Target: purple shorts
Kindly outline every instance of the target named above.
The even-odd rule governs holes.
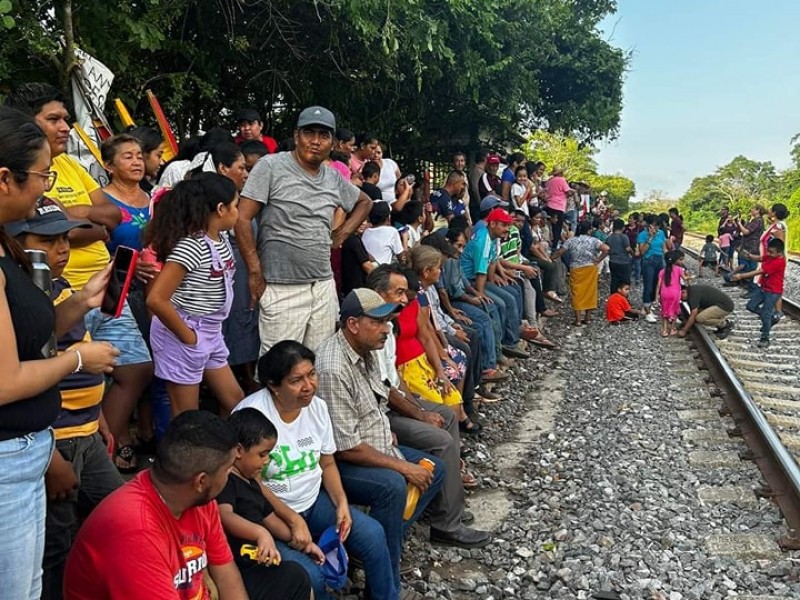
[[[224,340],[219,316],[215,314],[208,317],[186,315],[179,311],[181,318],[197,335],[197,343],[192,346],[182,343],[156,316],[152,319],[150,339],[155,368],[155,375],[169,382],[182,385],[192,385],[199,384],[203,378],[204,371],[222,368],[228,366],[229,351]]]

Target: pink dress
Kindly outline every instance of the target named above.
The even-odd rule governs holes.
[[[661,285],[660,290],[660,296],[661,314],[662,318],[673,320],[677,317],[680,311],[681,281],[684,272],[683,268],[677,265],[673,265],[670,284],[668,287],[664,281],[665,269],[663,269],[659,272],[658,279]]]

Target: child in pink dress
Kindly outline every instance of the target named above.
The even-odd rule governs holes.
[[[662,331],[663,337],[676,334],[675,321],[680,311],[681,285],[681,280],[685,272],[683,265],[684,253],[679,250],[672,250],[665,255],[666,267],[659,272],[656,294],[660,298]]]

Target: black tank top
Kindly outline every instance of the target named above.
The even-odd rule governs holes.
[[[36,360],[45,358],[43,350],[55,327],[55,311],[51,301],[44,292],[37,288],[30,277],[9,255],[0,257],[0,266],[6,278],[5,291],[16,339],[18,357],[20,361]],[[0,441],[14,438],[33,432],[44,430],[56,420],[60,409],[60,396],[57,385],[29,398],[0,406]]]

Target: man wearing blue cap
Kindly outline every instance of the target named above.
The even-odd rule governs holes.
[[[287,339],[296,340],[313,350],[335,330],[338,301],[330,260],[331,246],[338,247],[367,219],[372,203],[368,196],[323,163],[330,155],[336,123],[334,115],[325,107],[311,106],[300,113],[294,135],[295,151],[263,156],[254,166],[242,192],[239,205],[239,218],[235,228],[237,241],[248,270],[252,306],[259,305],[260,356],[279,341]],[[333,216],[338,207],[349,213],[343,224],[333,231]],[[257,246],[250,223],[256,218],[258,223]]]

